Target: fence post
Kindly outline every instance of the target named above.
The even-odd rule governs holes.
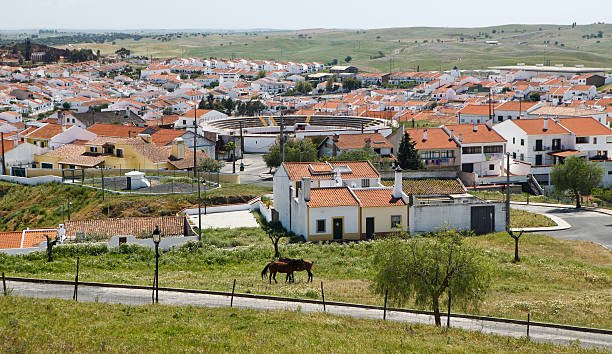
[[[384,305],[383,320],[386,320],[387,304],[388,290],[385,291]]]
[[[2,274],[3,290],[4,296],[7,296],[7,290],[6,285],[5,274],[3,271]]]
[[[154,275],[152,290],[152,304],[155,304],[155,286],[156,280]]]
[[[233,307],[233,301],[235,289],[236,281],[236,279],[234,279],[233,282],[232,293],[231,298],[230,307]]]
[[[529,340],[530,332],[529,334],[530,330],[530,314],[528,311],[527,322],[527,337]]]
[[[324,294],[323,281],[321,281],[321,289],[322,299],[324,313],[326,310],[325,299]]]
[[[77,257],[77,266],[75,280],[75,284],[73,296],[73,300],[78,301],[78,287],[79,269],[80,257]]]

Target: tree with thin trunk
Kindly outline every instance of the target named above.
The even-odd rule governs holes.
[[[587,162],[584,158],[577,156],[572,156],[565,159],[563,163],[555,165],[550,173],[551,183],[557,192],[569,190],[573,195],[576,201],[576,208],[581,208],[581,203],[580,199],[583,194],[589,195],[593,188],[597,187],[602,181],[604,169],[595,163]]]
[[[465,308],[469,305],[478,306],[489,288],[491,280],[491,266],[484,253],[481,249],[468,245],[464,242],[464,236],[454,230],[443,230],[429,237],[415,237],[410,239],[408,235],[382,240],[376,247],[373,262],[373,266],[376,271],[374,278],[373,291],[381,295],[388,292],[389,299],[399,305],[410,300],[414,300],[417,306],[427,307],[433,311],[436,326],[441,326],[440,300],[444,298],[444,294],[448,292],[452,295],[452,303],[457,305],[461,308]]]
[[[262,227],[271,241],[274,247],[274,258],[280,257],[279,246],[279,242],[281,238],[287,236],[286,232],[282,226],[279,221],[274,221],[267,223],[265,221],[262,223]]]

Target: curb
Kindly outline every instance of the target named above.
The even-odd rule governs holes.
[[[529,205],[545,207],[554,208],[575,209],[575,206],[571,205],[561,204],[554,204],[534,202],[528,204],[525,202],[515,201],[511,201],[510,204],[523,205]],[[575,210],[583,210],[595,212],[607,215],[612,216],[612,210],[608,210],[599,208],[587,207],[583,207]]]

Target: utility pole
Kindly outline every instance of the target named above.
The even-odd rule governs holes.
[[[491,92],[490,90],[492,89],[489,89],[488,97],[488,101],[489,105],[488,104],[489,114],[489,120],[493,119],[492,118],[491,103]]]
[[[2,175],[5,175],[6,173],[5,153],[4,151],[4,132],[0,133],[1,148],[2,152]]]
[[[201,225],[201,211],[200,184],[200,180],[199,169],[196,169],[197,173],[198,196],[198,241],[201,241],[202,230]]]
[[[241,150],[240,148],[241,154],[241,159],[244,160],[244,146],[243,129],[243,122],[241,121],[239,122],[240,128],[240,136]]]
[[[506,208],[506,230],[510,231],[510,175],[509,177],[510,171],[510,153],[506,151],[507,159],[506,181],[506,202],[505,200]]]
[[[232,155],[233,171],[234,175],[236,172],[236,155],[235,157],[236,152],[235,135],[234,133],[232,136],[233,147],[232,145]]]
[[[194,111],[194,135],[193,154],[193,159],[194,167],[193,165],[194,171],[194,178],[196,177],[197,159],[196,160],[197,144],[197,122],[196,124],[197,118],[197,105]]]
[[[284,121],[282,113],[281,114],[280,134],[280,151],[281,163],[284,162],[284,157],[285,159],[284,152]]]

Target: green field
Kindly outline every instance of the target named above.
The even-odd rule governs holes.
[[[196,56],[200,57],[264,59],[329,62],[335,58],[342,64],[347,56],[353,57],[351,63],[366,71],[388,71],[390,67],[394,71],[415,71],[417,66],[422,70],[448,70],[456,66],[462,69],[480,69],[496,65],[515,65],[518,61],[529,64],[544,63],[572,65],[581,64],[588,66],[612,66],[612,24],[594,24],[575,27],[551,25],[511,25],[477,28],[442,28],[426,27],[362,30],[299,31],[222,34],[212,34],[205,36],[185,33],[168,41],[146,38],[139,40],[118,40],[114,44],[74,43],[70,48],[98,49],[104,54],[110,54],[122,47],[132,50],[133,54],[158,57]],[[592,35],[602,31],[602,38],[585,39],[582,35]],[[498,47],[486,44],[487,40],[499,41]]]
[[[240,309],[158,306],[135,306],[77,303],[71,301],[1,297],[0,302],[0,337],[0,351],[7,353],[50,352],[165,352],[282,353],[325,352],[341,353],[368,352],[402,353],[411,352],[463,352],[470,353],[479,352],[581,353],[594,351],[573,345],[568,347],[534,343],[524,338],[517,339],[455,329],[446,330],[425,325],[357,319],[320,313],[305,314],[293,311],[260,311]]]
[[[524,234],[520,240],[521,263],[513,263],[514,242],[505,232],[490,235],[467,238],[467,242],[483,248],[493,267],[492,285],[480,308],[454,308],[453,311],[522,319],[530,312],[532,320],[596,327],[612,328],[612,252],[597,244],[586,242],[562,240],[546,236]],[[231,291],[233,279],[237,280],[236,292],[267,294],[300,298],[320,299],[319,281],[324,281],[327,300],[382,305],[382,299],[372,293],[370,286],[375,271],[370,262],[377,242],[363,242],[342,244],[284,244],[280,249],[282,256],[310,259],[315,262],[314,283],[305,283],[306,273],[296,273],[296,284],[285,284],[281,275],[278,284],[270,284],[260,276],[262,268],[272,258],[273,250],[271,244],[225,250],[208,244],[200,247],[194,244],[163,254],[160,259],[160,285],[226,291]],[[39,253],[16,257],[0,254],[0,270],[11,276],[35,277],[70,280],[75,278],[76,256],[80,256],[80,280],[149,285],[152,279],[154,259],[152,250],[131,246],[113,250],[109,253],[105,246],[88,245],[84,246],[63,246],[55,249],[55,262],[47,263],[45,254]],[[405,306],[415,306],[409,302]]]

